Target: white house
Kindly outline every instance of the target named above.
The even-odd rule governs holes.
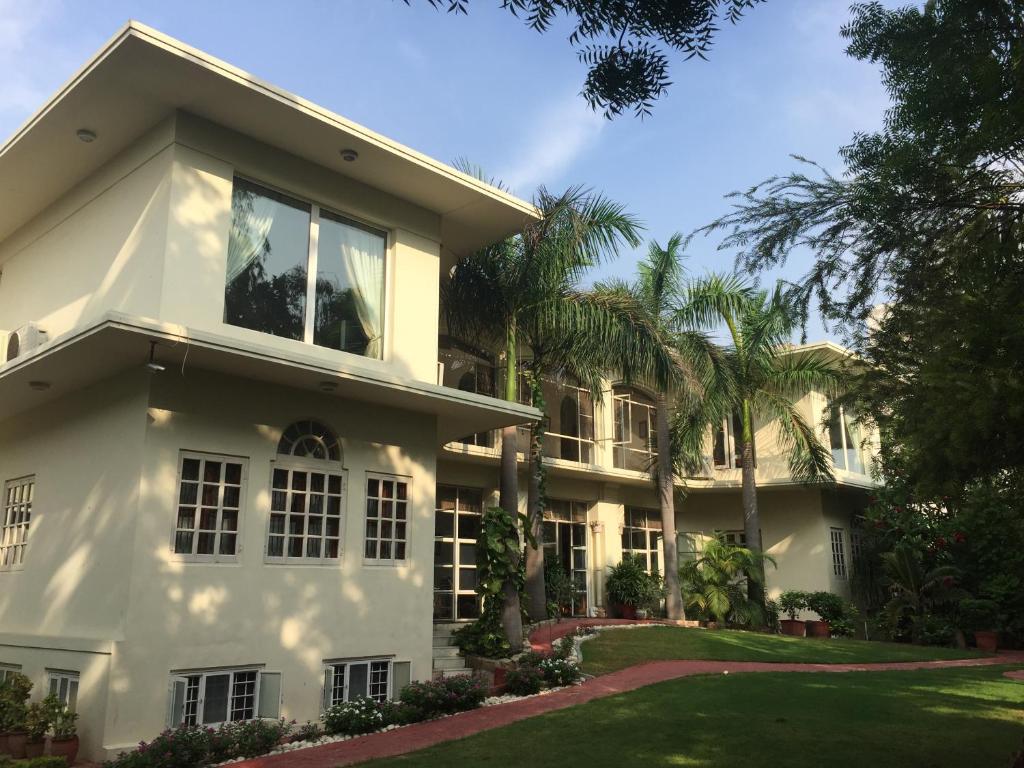
[[[434,670],[433,626],[475,615],[473,544],[479,510],[494,497],[497,460],[491,430],[536,419],[536,410],[486,395],[487,360],[439,336],[439,281],[458,257],[514,232],[536,213],[532,206],[133,21],[125,27],[0,149],[0,671],[18,670],[32,678],[38,696],[52,688],[79,712],[83,755],[101,760],[182,721],[211,724],[264,715],[314,720],[324,704],[363,694],[384,698]],[[649,395],[610,383],[600,397],[552,383],[550,402],[558,404],[547,453],[551,467],[548,543],[580,585],[571,612],[600,611],[604,569],[622,556],[623,544],[657,562],[656,502],[643,462],[649,453]],[[849,571],[851,517],[869,486],[859,443],[848,429],[832,430],[841,483],[829,492],[794,486],[766,428],[758,437],[764,540],[779,562],[771,587],[842,588]],[[690,481],[677,526],[684,542],[742,527],[737,472],[728,423],[708,447],[714,466],[706,478]],[[825,400],[810,392],[800,405],[817,421]]]

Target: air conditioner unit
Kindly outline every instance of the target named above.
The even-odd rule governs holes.
[[[35,323],[29,323],[8,334],[5,353],[5,361],[11,361],[46,342],[48,338],[47,332]]]

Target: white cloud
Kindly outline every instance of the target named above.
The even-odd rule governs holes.
[[[532,121],[524,143],[517,151],[513,151],[511,162],[496,176],[521,194],[528,194],[540,184],[553,185],[577,158],[595,145],[607,121],[598,113],[593,112],[578,95],[574,94],[570,97],[550,104],[542,110],[538,118]]]

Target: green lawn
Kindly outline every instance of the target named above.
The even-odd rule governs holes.
[[[832,768],[961,768],[965,766],[1006,766],[1024,736],[1024,684],[1002,677],[1005,666],[902,672],[845,673],[758,673],[695,677],[670,681],[554,712],[399,758],[371,763],[376,768],[442,768],[489,765],[505,768],[627,767],[718,766],[751,768],[826,765]],[[646,634],[648,629],[623,634]]]
[[[672,627],[655,627],[642,629],[606,631],[582,644],[583,670],[589,674],[603,674],[650,660],[695,659],[713,660],[812,663],[857,663],[957,659],[978,656],[977,652],[889,643],[834,639],[810,639],[728,630],[709,630]]]

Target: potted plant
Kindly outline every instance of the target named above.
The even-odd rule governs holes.
[[[25,757],[25,747],[27,736],[25,728],[27,712],[27,702],[32,686],[31,680],[18,672],[7,676],[4,682],[0,683],[0,754],[6,753],[17,759]]]
[[[806,622],[806,633],[808,637],[827,638],[831,636],[830,622],[834,621],[838,623],[842,619],[845,609],[844,603],[841,597],[830,592],[824,591],[817,591],[808,595],[806,599],[806,607],[818,614],[819,620],[810,620]]]
[[[650,600],[650,577],[640,559],[634,556],[628,555],[610,569],[606,584],[609,601],[616,609],[622,618],[635,619],[637,607],[646,607]]]
[[[50,727],[55,703],[58,708],[59,703],[55,696],[50,695],[40,702],[33,703],[27,707],[25,722],[26,737],[25,750],[25,757],[32,758],[43,756],[45,749],[45,738]]]
[[[806,633],[806,623],[796,618],[800,610],[807,608],[807,600],[808,596],[806,592],[795,590],[787,590],[781,594],[777,602],[780,610],[789,617],[779,621],[781,634],[797,637],[804,637]]]
[[[996,628],[998,619],[998,606],[994,601],[986,599],[969,599],[961,600],[959,607],[961,623],[966,631],[973,633],[976,647],[983,652],[993,653],[998,650],[998,632]]]
[[[55,756],[61,756],[65,758],[69,766],[74,764],[79,748],[79,738],[77,734],[77,713],[57,703],[57,707],[53,714],[51,726],[50,755]]]

